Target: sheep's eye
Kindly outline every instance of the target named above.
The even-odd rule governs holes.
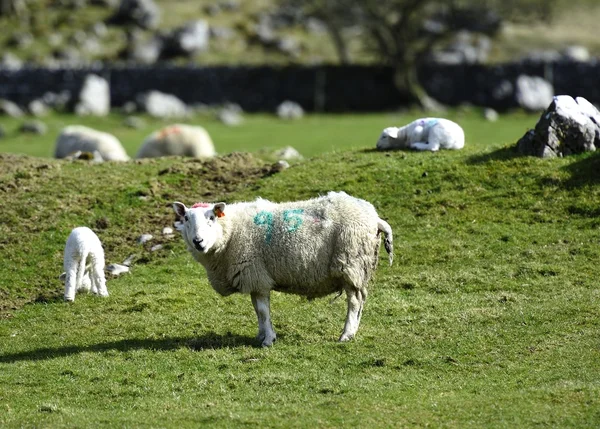
[[[210,220],[213,221],[215,220],[215,217],[214,216],[210,216]]]
[[[185,215],[184,218],[185,221],[189,221],[189,219],[187,215]]]

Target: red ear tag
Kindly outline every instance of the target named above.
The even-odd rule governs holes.
[[[215,208],[214,211],[215,215],[220,218],[225,216],[224,212],[223,210],[219,208]]]

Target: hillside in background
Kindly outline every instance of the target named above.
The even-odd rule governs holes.
[[[4,30],[0,36],[0,46],[4,52],[3,63],[9,66],[24,62],[45,65],[75,65],[92,61],[134,61],[140,63],[151,63],[165,61],[203,65],[214,64],[335,64],[339,62],[334,46],[322,21],[304,16],[301,10],[288,7],[280,8],[275,0],[242,1],[236,0],[211,1],[181,0],[176,1],[156,0],[157,8],[142,28],[114,18],[117,7],[115,1],[65,1],[30,1],[30,10],[19,18],[0,18],[0,25]],[[505,62],[528,55],[540,56],[549,55],[548,51],[563,52],[574,45],[586,48],[592,56],[600,55],[600,43],[595,36],[596,23],[600,17],[600,5],[592,1],[582,0],[575,2],[559,0],[558,11],[549,23],[532,23],[515,11],[510,22],[505,21],[501,33],[486,51],[486,62]],[[360,64],[371,63],[376,60],[371,51],[364,46],[361,27],[348,27],[342,34],[348,45],[351,62]],[[192,29],[195,47],[192,52],[181,53],[170,38],[187,23],[199,21],[205,23]]]

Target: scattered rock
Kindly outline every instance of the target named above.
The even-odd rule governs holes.
[[[122,109],[123,113],[127,114],[131,114],[136,112],[137,110],[137,105],[136,103],[132,101],[127,101],[129,102],[124,103],[122,107]]]
[[[159,244],[152,246],[150,249],[151,252],[154,252],[160,250],[164,247],[162,244]]]
[[[153,236],[150,234],[142,234],[139,238],[138,236],[137,243],[139,244],[143,244],[153,239]]]
[[[34,116],[39,117],[46,116],[48,113],[48,107],[42,100],[38,99],[31,101],[28,105],[28,109],[30,113]]]
[[[486,120],[491,122],[495,122],[499,119],[499,115],[497,111],[491,108],[485,108],[483,112],[483,115]]]
[[[164,43],[162,37],[156,36],[147,39],[138,31],[131,31],[127,33],[127,42],[125,50],[120,55],[128,60],[143,64],[153,64],[160,58]]]
[[[196,20],[198,21],[188,22],[182,27],[176,29],[164,38],[164,46],[160,56],[163,58],[170,58],[180,56],[190,57],[197,53],[202,52],[207,50],[209,46],[209,27],[207,22],[203,20]]]
[[[102,77],[92,74],[86,76],[83,86],[79,95],[79,101],[75,108],[75,112],[80,115],[106,116],[110,111],[110,91],[108,81]]]
[[[128,117],[124,119],[123,123],[126,127],[136,129],[140,129],[145,127],[146,123],[142,118],[135,116],[128,116]]]
[[[32,121],[24,122],[19,129],[20,132],[27,133],[31,133],[41,135],[46,134],[48,128],[46,124],[38,120],[34,120]]]
[[[16,56],[9,52],[5,52],[0,60],[0,68],[11,70],[20,70],[23,66],[23,62]]]
[[[134,24],[145,29],[156,29],[160,22],[160,11],[156,4],[151,0],[122,0],[115,15],[110,18],[109,22],[116,24]]]
[[[174,233],[173,229],[170,227],[165,227],[164,229],[163,227],[162,234],[165,235],[170,235]]]
[[[541,77],[521,75],[516,79],[515,92],[516,100],[519,106],[529,111],[539,111],[545,109],[553,101],[554,89],[551,83]]]
[[[24,113],[19,106],[15,103],[11,101],[4,99],[0,99],[0,115],[6,115],[14,118],[23,117]]]
[[[299,119],[304,116],[304,111],[298,103],[289,100],[281,103],[277,108],[277,114],[279,118],[288,120]]]
[[[299,160],[303,159],[303,156],[294,148],[290,146],[288,146],[274,152],[274,156],[282,160]]]
[[[242,124],[244,120],[242,115],[243,111],[239,105],[235,104],[228,104],[219,111],[217,115],[218,120],[226,125],[231,126],[237,126]]]
[[[278,173],[290,167],[289,163],[287,161],[283,160],[279,160],[273,164],[270,171],[273,175],[273,173]]]
[[[573,98],[567,95],[553,97],[553,101],[542,114],[534,129],[528,131],[517,143],[517,151],[522,154],[545,158],[550,157],[563,156],[596,150],[600,145],[600,112],[590,103],[582,97]]]
[[[585,46],[577,45],[572,45],[565,48],[562,54],[565,59],[572,61],[581,62],[585,62],[590,61],[591,57],[589,50]]]
[[[131,266],[132,263],[136,256],[135,254],[131,254],[126,260],[124,260],[122,264],[128,267]]]
[[[126,273],[130,271],[130,270],[129,266],[123,265],[116,263],[111,263],[113,264],[109,264],[106,268],[106,271],[110,273],[110,274],[114,276],[118,276],[124,273]]]
[[[177,118],[186,117],[188,114],[188,110],[186,105],[180,99],[173,95],[167,94],[154,90],[145,94],[140,97],[140,105],[145,112],[154,117],[161,118]]]

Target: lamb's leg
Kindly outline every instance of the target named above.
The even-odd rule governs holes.
[[[364,302],[366,298],[366,293],[359,290],[354,287],[348,287],[346,291],[348,308],[347,313],[347,318],[345,324],[344,330],[339,340],[341,342],[350,341],[355,335],[359,326]]]
[[[106,286],[106,282],[104,273],[103,264],[93,260],[90,272],[90,278],[92,279],[93,289],[92,287],[93,292],[103,297],[108,297],[109,295]]]
[[[76,267],[70,267],[66,273],[65,280],[65,285],[64,300],[67,301],[71,301],[71,302],[75,300],[76,287],[77,275],[76,271]]]
[[[253,292],[251,295],[252,302],[257,315],[259,330],[257,337],[263,347],[271,346],[276,339],[276,335],[271,322],[270,313],[270,292],[264,293]]]
[[[437,142],[415,142],[411,144],[411,148],[414,149],[422,151],[428,150],[431,151],[438,151],[440,147],[439,143]]]

